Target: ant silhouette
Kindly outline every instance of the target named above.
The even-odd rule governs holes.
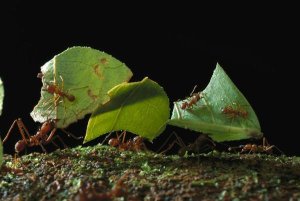
[[[158,152],[162,154],[164,154],[166,153],[176,145],[177,145],[181,148],[178,151],[178,155],[182,157],[183,156],[187,153],[190,152],[196,153],[198,154],[202,152],[204,152],[215,147],[216,147],[216,145],[212,139],[205,134],[201,134],[193,143],[186,145],[183,141],[176,133],[177,132],[172,132],[170,136],[166,139],[163,145],[159,148]],[[165,150],[160,152],[161,149],[165,146],[172,136],[173,135],[175,135],[176,139],[171,143],[169,145]]]
[[[134,137],[133,140],[130,139],[126,141],[126,131],[123,131],[119,136],[118,133],[116,133],[117,137],[115,138],[111,138],[108,142],[109,145],[115,147],[116,147],[120,150],[124,151],[125,150],[134,151],[138,151],[147,150],[147,149],[143,141],[143,138],[139,136]],[[122,137],[122,141],[121,139]]]
[[[59,147],[53,140],[57,137],[63,145],[65,149],[67,146],[63,141],[61,137],[57,135],[55,135],[57,129],[56,126],[56,121],[51,119],[44,122],[35,135],[31,135],[20,117],[13,122],[13,123],[7,133],[3,141],[4,144],[12,134],[13,127],[14,128],[16,124],[22,137],[22,139],[16,142],[15,147],[15,152],[18,154],[23,151],[26,147],[40,146],[45,153],[47,153],[47,151],[44,146],[50,143],[51,143],[57,147]],[[69,132],[63,129],[60,129],[69,136],[77,140],[82,139],[82,137],[77,137]]]

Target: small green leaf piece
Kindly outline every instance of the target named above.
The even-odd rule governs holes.
[[[197,93],[201,98],[188,106],[187,103],[191,103],[193,98],[189,97],[185,100],[174,102],[174,108],[172,114],[171,120],[169,120],[168,124],[208,134],[212,139],[218,142],[239,140],[251,138],[260,138],[263,136],[258,119],[254,111],[246,99],[230,79],[221,66],[218,63],[212,77],[208,85],[204,91]]]
[[[57,128],[64,128],[82,118],[87,114],[91,113],[100,105],[110,100],[107,94],[109,90],[120,83],[129,81],[132,76],[132,73],[126,65],[108,54],[88,47],[72,47],[57,55],[41,67],[41,72],[39,76],[42,80],[43,86],[41,92],[41,97],[31,114],[32,118],[36,121],[42,123],[49,119],[53,119],[57,121]]]
[[[100,136],[113,131],[125,130],[138,135],[152,141],[157,136],[162,133],[166,126],[166,123],[170,115],[169,100],[163,88],[157,83],[146,77],[141,82],[123,83],[118,85],[109,91],[108,93],[111,98],[111,100],[103,106],[98,108],[92,115],[89,121],[85,138],[84,143],[92,140]]]
[[[0,77],[0,116],[2,114],[3,102],[4,96],[4,92],[3,83]]]

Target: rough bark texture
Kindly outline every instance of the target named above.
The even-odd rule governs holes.
[[[165,156],[149,152],[140,152],[120,151],[114,148],[98,145],[93,147],[79,147],[71,149],[58,150],[50,154],[33,153],[16,159],[8,155],[4,155],[4,163],[0,172],[0,200],[77,200],[81,201],[92,200],[222,200],[295,200],[300,199],[300,157],[275,156],[259,154],[238,154],[213,152],[196,156],[181,157],[175,156]]]

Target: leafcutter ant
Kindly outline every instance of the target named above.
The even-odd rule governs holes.
[[[231,151],[239,149],[240,151],[240,153],[249,153],[247,154],[254,153],[261,153],[272,154],[273,152],[273,148],[275,148],[282,154],[284,153],[278,148],[274,145],[270,145],[264,136],[263,139],[262,145],[250,144],[242,145],[235,147],[230,147],[229,146],[228,151]]]
[[[192,108],[194,104],[195,105],[202,97],[203,99],[203,94],[202,92],[194,93],[195,90],[197,86],[196,84],[195,86],[191,93],[190,92],[190,97],[189,97],[187,102],[185,101],[182,103],[181,108],[182,110],[183,108],[183,110]]]
[[[188,145],[185,145],[185,144],[181,138],[174,132],[167,138],[167,139],[165,142],[158,151],[158,152],[167,144],[173,134],[177,138],[171,143],[169,145],[165,150],[160,152],[161,153],[163,154],[166,153],[174,147],[174,145],[177,145],[181,148],[178,150],[178,154],[179,156],[183,156],[188,152],[197,153],[197,154],[208,150],[209,149],[214,148],[216,145],[213,140],[206,135],[205,134],[201,134],[194,142]]]
[[[14,128],[16,124],[22,137],[22,139],[18,141],[15,145],[15,151],[17,154],[23,151],[26,147],[40,146],[44,152],[48,153],[47,152],[44,146],[50,143],[54,144],[57,148],[59,146],[54,142],[52,141],[56,138],[58,138],[61,143],[62,143],[64,147],[67,147],[65,143],[63,141],[60,136],[56,135],[55,136],[56,129],[57,131],[56,125],[56,121],[54,120],[48,120],[42,124],[42,125],[36,133],[35,135],[31,135],[21,119],[19,118],[14,121],[6,135],[3,141],[4,144],[12,133],[13,128]],[[81,139],[81,137],[77,137],[63,129],[60,129],[64,132],[70,137],[70,136],[74,138],[75,139]]]
[[[248,113],[245,109],[240,106],[239,106],[236,108],[234,108],[230,105],[222,109],[222,113],[227,116],[227,117],[231,119],[236,119],[234,118],[240,117],[246,119],[248,117]]]
[[[130,139],[126,141],[126,131],[123,131],[120,135],[116,134],[118,136],[115,138],[111,138],[108,142],[109,145],[115,147],[116,147],[120,150],[124,150],[135,151],[147,150],[147,149],[143,141],[143,138],[139,136],[134,137],[132,141],[132,139]],[[122,137],[122,141],[121,139]]]
[[[75,100],[75,96],[64,91],[63,92],[64,88],[64,82],[62,76],[60,76],[61,82],[61,86],[58,85],[54,83],[47,83],[46,81],[46,87],[44,88],[42,88],[42,90],[47,91],[49,93],[53,95],[57,95],[57,98],[54,99],[56,100],[55,103],[60,97],[64,97],[66,98],[71,102],[73,102]],[[40,77],[39,75],[38,73],[38,77]]]

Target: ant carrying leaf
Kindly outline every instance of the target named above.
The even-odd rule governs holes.
[[[185,99],[174,102],[174,106],[171,118],[168,122],[168,124],[188,129],[209,135],[214,141],[219,142],[240,140],[252,138],[260,139],[263,136],[258,119],[254,111],[248,101],[231,80],[220,65],[217,64],[209,83],[203,91],[197,94],[192,92],[191,96]],[[237,106],[234,105],[236,102]]]
[[[131,71],[125,64],[106,53],[87,47],[72,47],[55,56],[41,67],[41,71],[37,77],[42,79],[43,86],[41,90],[41,98],[31,113],[32,118],[36,121],[42,123],[46,122],[49,119],[56,119],[56,128],[65,128],[69,125],[81,119],[87,114],[92,113],[96,108],[110,100],[110,98],[107,94],[108,91],[115,86],[121,83],[129,81],[132,75]],[[49,110],[51,110],[52,114],[49,114]]]

